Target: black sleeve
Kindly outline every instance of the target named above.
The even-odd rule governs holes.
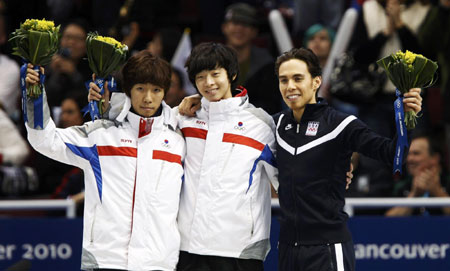
[[[353,152],[357,152],[362,154],[366,156],[382,162],[389,166],[392,166],[395,152],[396,144],[396,138],[392,139],[387,138],[379,135],[372,130],[365,124],[357,118],[351,122],[345,129],[344,136],[344,140],[347,148]],[[405,159],[407,151],[405,151],[404,157]]]

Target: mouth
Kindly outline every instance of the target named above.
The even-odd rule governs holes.
[[[141,107],[142,110],[147,111],[151,111],[155,109],[152,107]]]
[[[204,91],[207,93],[205,94],[213,95],[217,93],[218,91],[218,89],[210,89],[212,90],[208,90]]]
[[[293,101],[297,100],[300,96],[299,94],[290,94],[292,95],[287,95],[286,97],[288,101]]]

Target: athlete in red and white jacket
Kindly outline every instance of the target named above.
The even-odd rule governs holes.
[[[248,95],[211,102],[202,97],[202,108],[198,111],[196,117],[180,117],[179,124],[187,143],[187,151],[185,165],[185,179],[182,192],[178,220],[181,237],[181,250],[192,254],[263,260],[270,249],[269,237],[271,216],[270,187],[270,179],[276,181],[277,172],[273,155],[275,144],[273,120],[266,112],[249,104]]]
[[[154,83],[151,78],[143,82],[138,81],[131,89],[131,99],[127,96],[121,112],[116,121],[98,120],[80,126],[63,129],[56,128],[54,122],[49,118],[48,107],[44,91],[43,128],[35,128],[35,108],[31,99],[27,99],[28,122],[26,123],[29,141],[36,150],[47,156],[59,161],[79,167],[84,170],[85,180],[85,200],[82,263],[82,268],[87,270],[99,268],[135,270],[174,270],[178,261],[180,238],[176,220],[178,211],[183,172],[182,162],[185,154],[185,142],[181,135],[175,131],[176,119],[171,110],[162,100],[165,88]],[[128,63],[134,58],[155,59],[152,55],[138,55],[129,59]],[[170,68],[166,62],[167,66],[167,87],[170,83]],[[149,68],[150,72],[156,67],[144,65],[142,69]]]

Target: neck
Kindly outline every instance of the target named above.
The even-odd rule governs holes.
[[[293,115],[295,120],[299,123],[300,123],[300,121],[305,109],[305,107],[302,107],[302,108],[295,110],[293,110]]]

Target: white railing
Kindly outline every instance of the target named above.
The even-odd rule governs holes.
[[[355,208],[367,208],[390,207],[396,206],[417,207],[437,207],[450,206],[450,198],[346,198],[346,204],[344,209],[349,216],[353,216]],[[60,200],[0,200],[0,210],[49,210],[66,209],[66,218],[74,218],[76,211],[76,205],[74,201],[70,199],[62,199]],[[280,209],[279,201],[277,198],[272,198],[272,209]]]
[[[75,218],[76,212],[76,206],[75,202],[71,199],[50,199],[46,200],[0,200],[0,210],[10,210],[8,211],[15,210],[53,210],[66,209],[66,218]]]
[[[450,198],[346,198],[346,204],[344,207],[344,209],[349,216],[353,216],[355,208],[367,208],[390,207],[398,206],[409,207],[437,207],[450,206]],[[272,201],[272,208],[280,208],[279,202],[277,198],[273,198]]]

